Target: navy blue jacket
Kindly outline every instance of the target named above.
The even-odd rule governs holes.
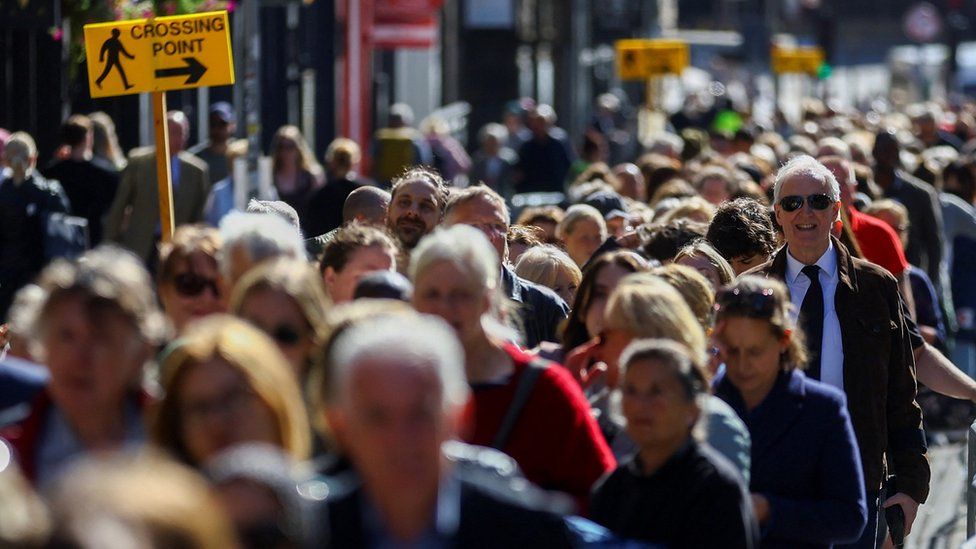
[[[829,386],[806,378],[801,371],[783,372],[766,398],[753,410],[747,411],[740,393],[724,374],[715,380],[715,395],[727,402],[743,419],[752,436],[751,492],[764,495],[769,501],[771,514],[762,528],[762,548],[824,548],[858,539],[867,521],[864,486],[859,452],[843,394]]]
[[[517,304],[517,313],[525,339],[522,343],[525,348],[533,348],[543,341],[555,342],[559,340],[558,335],[559,325],[567,318],[569,309],[565,302],[549,288],[539,285],[518,277],[508,265],[502,267],[501,277],[504,290],[507,297]]]

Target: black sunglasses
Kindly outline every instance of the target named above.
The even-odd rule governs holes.
[[[177,275],[174,277],[173,284],[177,292],[186,297],[194,297],[200,295],[206,288],[210,288],[214,295],[219,297],[220,293],[216,279],[207,278],[191,272]]]
[[[806,196],[792,195],[780,198],[779,204],[784,211],[793,212],[801,208],[806,200],[812,209],[820,211],[828,209],[835,201],[826,194],[820,193]]]
[[[277,325],[269,334],[274,340],[280,344],[289,346],[297,344],[303,336],[301,332],[290,326],[286,325]]]

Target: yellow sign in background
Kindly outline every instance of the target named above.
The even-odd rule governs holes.
[[[682,40],[666,39],[625,39],[616,41],[616,64],[619,77],[623,80],[643,80],[655,76],[667,74],[679,74],[689,65],[690,55],[688,44]]]
[[[792,48],[773,47],[771,51],[771,67],[774,74],[804,73],[816,76],[825,59],[823,48],[812,46]]]
[[[92,98],[148,92],[234,84],[234,72],[227,11],[218,11],[191,15],[153,18],[86,25],[84,30],[90,92]]]

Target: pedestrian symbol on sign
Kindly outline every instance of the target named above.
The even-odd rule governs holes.
[[[130,59],[134,60],[136,58],[126,50],[119,37],[121,33],[118,29],[113,29],[111,33],[111,38],[106,39],[101,48],[99,56],[99,62],[104,61],[106,56],[108,58],[103,71],[96,81],[96,85],[101,89],[101,83],[108,75],[113,67],[117,68],[126,90],[134,87],[129,84],[123,67],[120,58],[120,54],[125,56]]]

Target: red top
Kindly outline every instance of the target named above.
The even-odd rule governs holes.
[[[900,277],[909,266],[900,240],[896,232],[886,223],[876,218],[858,211],[851,206],[847,211],[851,229],[861,248],[865,259],[886,269],[896,277]]]
[[[552,365],[539,376],[503,450],[516,461],[528,479],[542,488],[566,492],[581,501],[586,500],[594,483],[603,475],[616,467],[616,462],[592,414],[588,403],[579,386],[565,369],[558,365]],[[520,377],[533,357],[514,346],[505,346],[516,367],[513,374],[505,383],[473,385],[472,435],[465,441],[477,445],[490,446],[514,397]]]

